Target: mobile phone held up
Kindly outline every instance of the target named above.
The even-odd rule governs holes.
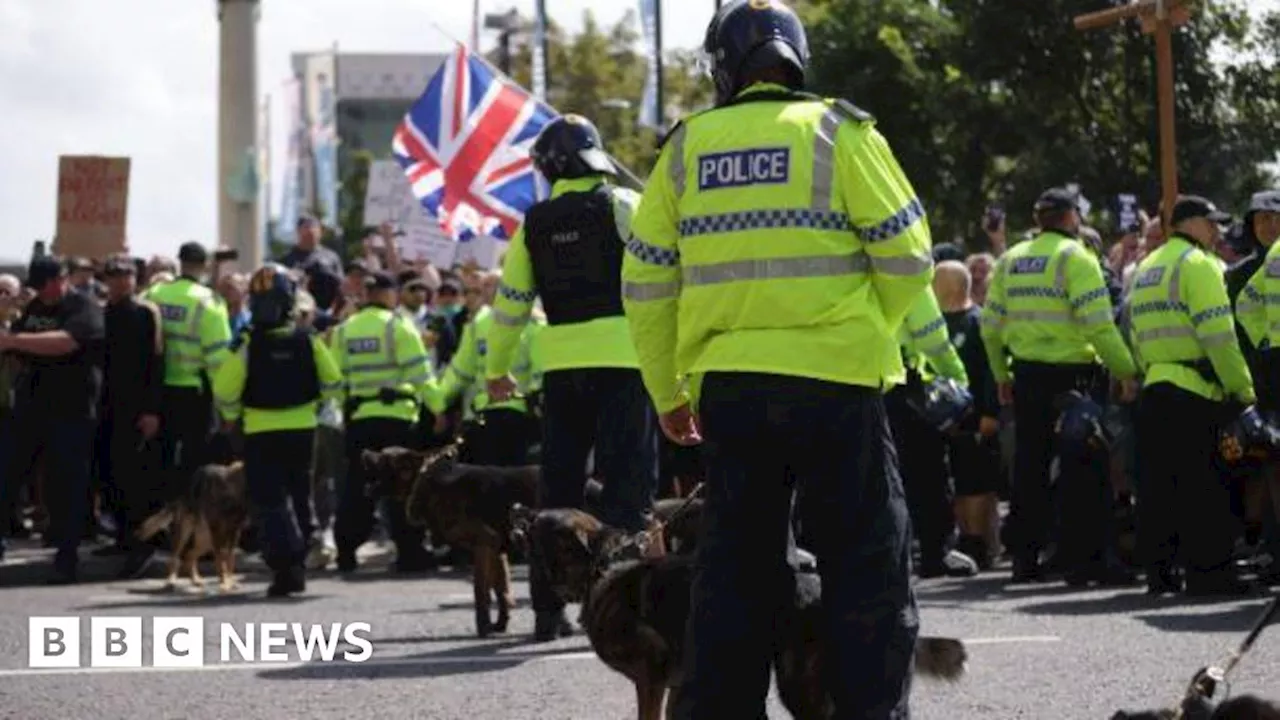
[[[995,205],[991,205],[986,210],[984,221],[984,228],[989,232],[995,232],[999,230],[1005,218],[1005,212],[1002,207]]]
[[[239,259],[239,254],[237,249],[231,248],[223,248],[215,251],[214,258],[216,262],[224,262],[235,261]]]

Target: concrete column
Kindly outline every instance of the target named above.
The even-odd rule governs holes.
[[[228,190],[235,177],[242,173],[247,156],[254,151],[257,141],[257,43],[256,28],[261,0],[217,0],[220,25],[218,123],[218,172],[216,185],[218,201],[218,225],[216,243],[237,249],[240,256],[236,269],[252,271],[263,263],[263,240],[258,221],[258,197],[256,191],[250,199],[234,197]]]

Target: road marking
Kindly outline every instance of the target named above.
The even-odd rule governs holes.
[[[965,645],[983,645],[1004,644],[1027,643],[1045,643],[1060,642],[1061,638],[1057,636],[1012,636],[1008,637],[972,638],[961,639]]]
[[[153,667],[149,666],[137,668],[56,668],[0,669],[0,677],[111,674],[133,673],[206,672],[247,670],[254,671],[272,671],[296,669],[317,666],[345,665],[355,670],[391,667],[424,667],[438,665],[532,663],[583,660],[596,658],[594,651],[568,651],[554,654],[491,654],[471,656],[405,658],[382,660],[372,660],[360,663],[337,661],[327,663],[311,661],[214,663],[199,667],[183,668]]]

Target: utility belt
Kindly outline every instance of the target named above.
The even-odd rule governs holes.
[[[379,402],[385,405],[392,405],[399,401],[408,400],[417,404],[420,398],[415,394],[392,388],[381,388],[375,396],[348,396],[343,405],[344,416],[348,421],[352,419],[358,409],[368,403]]]

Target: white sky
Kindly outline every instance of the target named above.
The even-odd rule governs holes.
[[[32,240],[51,236],[55,219],[57,158],[61,153],[118,155],[133,157],[129,212],[130,247],[136,253],[174,252],[181,241],[194,238],[212,245],[216,228],[216,160],[217,24],[214,0],[0,0],[0,258],[26,258]],[[259,91],[277,97],[273,119],[275,173],[281,172],[285,126],[278,89],[290,74],[290,53],[323,49],[337,42],[342,52],[439,52],[451,44],[431,23],[438,23],[452,36],[465,40],[470,32],[471,0],[263,0],[259,36]],[[714,0],[670,0],[664,3],[664,38],[668,47],[696,47],[714,8]],[[546,0],[548,12],[558,23],[576,29],[587,6],[605,23],[616,21],[639,0]],[[497,12],[513,6],[530,16],[534,0],[481,0],[482,12]],[[1280,0],[1250,0],[1251,5],[1280,8]]]

